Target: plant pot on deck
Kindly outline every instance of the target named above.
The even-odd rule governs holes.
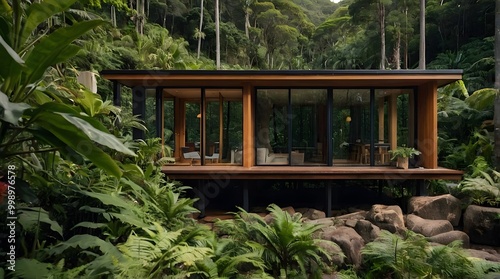
[[[407,157],[397,157],[396,166],[398,168],[404,169],[408,169],[409,165],[409,158]]]

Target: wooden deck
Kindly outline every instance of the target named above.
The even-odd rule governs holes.
[[[401,180],[434,180],[438,179],[451,180],[461,180],[463,175],[462,171],[443,168],[432,169],[416,168],[405,170],[396,168],[392,166],[378,166],[374,167],[364,166],[337,166],[333,167],[327,166],[255,166],[250,168],[246,168],[242,166],[226,165],[190,166],[183,166],[169,165],[163,167],[162,170],[170,179],[242,179],[249,180],[268,179],[285,180],[333,180],[366,179]]]

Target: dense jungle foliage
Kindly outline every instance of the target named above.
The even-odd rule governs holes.
[[[336,272],[343,278],[478,278],[496,267],[485,262],[467,258],[457,243],[439,248],[433,247],[421,236],[412,234],[401,236],[385,234],[363,249],[364,263],[359,269],[333,265],[328,250],[337,248],[333,242],[325,243],[311,238],[322,226],[301,223],[301,215],[291,215],[273,205],[268,206],[274,220],[268,223],[260,216],[240,210],[233,221],[217,222],[215,232],[192,219],[194,200],[184,195],[190,187],[168,180],[159,169],[168,159],[158,139],[131,140],[130,127],[145,129],[145,124],[130,113],[125,100],[123,109],[111,105],[109,83],[99,80],[99,95],[90,92],[76,81],[76,71],[111,69],[217,69],[216,34],[220,30],[220,55],[223,69],[322,69],[415,68],[418,60],[418,1],[349,0],[333,3],[327,0],[222,0],[216,1],[174,0],[100,0],[78,1],[52,0],[36,1],[0,0],[0,187],[1,253],[6,260],[1,263],[0,278],[321,278],[321,274]],[[439,95],[440,145],[440,165],[466,170],[466,180],[452,191],[478,204],[500,205],[498,173],[492,171],[492,126],[494,90],[490,89],[493,81],[493,47],[494,1],[430,0],[427,4],[427,68],[464,68],[464,80],[441,90]],[[451,190],[436,182],[433,188],[436,193]],[[215,20],[215,3],[219,4],[220,24]],[[381,35],[380,22],[385,22],[385,36]],[[379,53],[387,45],[385,55]]]

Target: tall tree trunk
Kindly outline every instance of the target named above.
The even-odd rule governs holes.
[[[408,69],[408,7],[406,7],[405,10],[405,31],[404,48],[404,69]]]
[[[215,18],[216,38],[216,67],[218,71],[220,68],[220,31],[219,12],[219,0],[216,0],[215,3]]]
[[[116,17],[116,9],[114,5],[111,5],[111,16],[110,14],[112,26],[115,27],[117,26]]]
[[[143,35],[144,26],[145,18],[145,0],[137,0],[137,4],[136,2],[137,7],[136,12],[137,10],[136,19],[136,30],[139,34]]]
[[[500,0],[496,0],[495,19],[495,75],[495,79],[494,88],[497,89],[497,92],[494,105],[494,142],[495,144],[494,149],[495,159],[495,168],[500,171]]]
[[[401,29],[396,29],[399,31],[396,31],[396,44],[394,50],[394,60],[395,66],[397,70],[401,69],[401,56],[400,52],[401,48],[401,33],[399,30]]]
[[[201,0],[200,15],[199,32],[198,42],[197,53],[197,58],[201,57],[200,56],[201,48],[202,33],[203,23],[204,5],[204,0]]]
[[[381,43],[380,48],[381,46],[380,54],[381,58],[380,65],[380,69],[384,70],[385,68],[386,58],[386,54],[385,48],[386,50],[385,35],[385,5],[381,2],[383,1],[379,1],[379,14],[380,34]]]
[[[250,20],[249,22],[250,15],[249,8],[246,8],[245,11],[245,34],[248,39],[249,37]]]
[[[420,0],[420,37],[419,58],[419,69],[424,69],[426,68],[426,64],[425,53],[426,52],[425,43],[426,32],[425,27],[425,0]]]

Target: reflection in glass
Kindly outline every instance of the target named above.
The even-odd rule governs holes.
[[[255,126],[256,140],[256,165],[288,165],[288,89],[257,89]]]
[[[326,164],[327,154],[326,150],[327,146],[327,136],[325,127],[327,122],[327,89],[292,89],[291,93],[292,113],[291,118],[292,124],[291,128],[292,132],[292,140],[291,165],[316,164]]]

